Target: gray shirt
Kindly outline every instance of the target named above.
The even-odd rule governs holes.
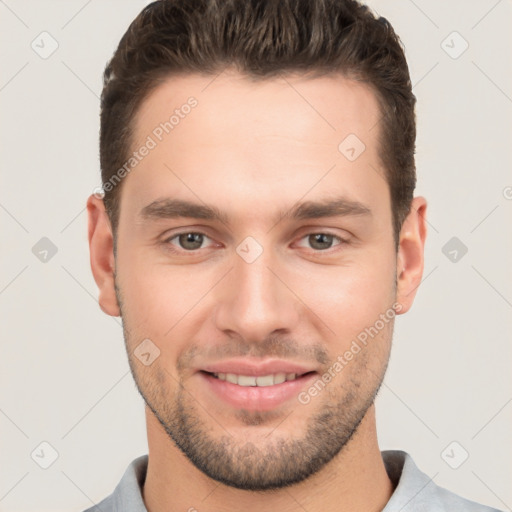
[[[501,512],[496,509],[473,502],[459,496],[437,485],[424,473],[419,470],[410,455],[403,451],[395,450],[388,450],[381,452],[387,472],[395,488],[394,492],[382,512]],[[112,494],[96,505],[83,512],[147,512],[142,497],[142,489],[146,475],[148,460],[148,455],[144,455],[135,459],[127,468],[121,480]]]

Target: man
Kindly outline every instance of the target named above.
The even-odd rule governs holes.
[[[131,372],[145,402],[149,453],[132,462],[114,493],[89,511],[296,511],[492,511],[436,486],[404,451],[380,451],[377,440],[374,402],[388,364],[395,315],[409,311],[423,274],[426,199],[414,196],[415,100],[401,43],[386,19],[376,19],[368,8],[350,0],[195,0],[163,0],[146,6],[129,28],[105,71],[101,118],[100,151],[104,197],[94,193],[88,201],[91,264],[103,312],[121,317]]]

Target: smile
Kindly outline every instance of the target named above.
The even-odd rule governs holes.
[[[256,376],[240,375],[232,373],[213,373],[212,375],[218,379],[242,386],[252,386],[265,387],[280,384],[286,381],[294,381],[299,375],[295,373],[279,373],[260,376]]]

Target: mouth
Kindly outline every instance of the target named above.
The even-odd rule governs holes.
[[[317,373],[312,371],[300,374],[296,373],[282,373],[282,372],[271,374],[258,376],[250,375],[244,375],[232,373],[212,372],[203,372],[212,376],[217,379],[231,383],[239,386],[248,387],[269,387],[287,382],[294,381],[310,374]]]
[[[201,379],[201,386],[209,400],[215,401],[220,400],[224,407],[228,406],[238,410],[243,409],[251,411],[269,411],[297,400],[300,392],[310,386],[319,373],[315,371],[301,373],[267,373],[260,375],[250,375],[234,373],[212,372],[201,370],[197,374]]]

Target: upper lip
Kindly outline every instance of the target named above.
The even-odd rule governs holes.
[[[260,361],[252,360],[245,358],[240,359],[233,359],[201,367],[200,370],[211,373],[226,373],[249,376],[263,376],[272,374],[283,373],[288,374],[293,373],[300,375],[314,371],[316,371],[310,367],[289,361],[283,360],[272,360]]]

